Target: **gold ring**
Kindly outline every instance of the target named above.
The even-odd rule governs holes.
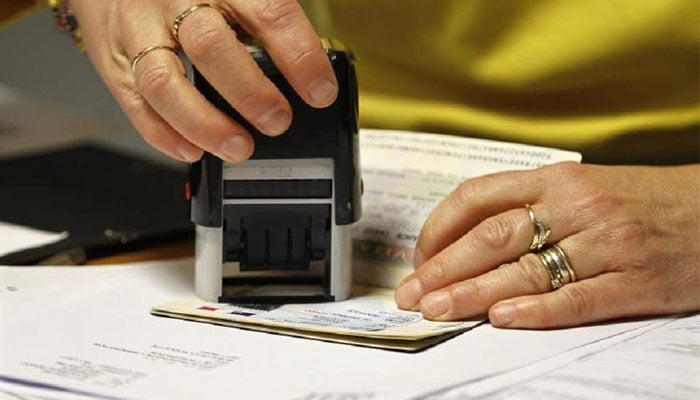
[[[547,270],[550,280],[552,290],[556,290],[569,283],[575,282],[577,279],[576,275],[563,249],[558,245],[553,245],[553,246],[541,252],[537,253],[539,259]]]
[[[201,4],[196,4],[192,6],[175,17],[174,21],[172,25],[172,31],[175,38],[179,41],[179,30],[181,25],[185,18],[191,14],[198,9],[202,8],[213,7],[208,3],[199,3]]]
[[[141,59],[149,53],[153,51],[160,50],[167,50],[177,54],[177,49],[170,46],[161,45],[157,46],[149,46],[145,48],[141,51],[132,59],[131,63],[131,67],[132,73],[135,73],[136,66]]]
[[[533,210],[529,204],[526,204],[525,207],[528,213],[529,218],[533,226],[534,230],[533,238],[531,243],[529,247],[529,250],[539,251],[545,246],[549,237],[551,233],[551,229],[542,222],[538,221]]]

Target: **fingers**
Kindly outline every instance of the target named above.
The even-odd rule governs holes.
[[[128,110],[126,113],[134,126],[142,135],[144,139],[148,144],[169,156],[180,161],[187,162],[193,162],[201,158],[203,154],[203,150],[199,147],[194,145],[185,139],[176,131],[154,110],[151,107],[139,93],[131,90],[131,94],[122,97],[120,102],[123,109]]]
[[[212,7],[198,9],[185,18],[179,28],[179,37],[182,48],[196,67],[228,102],[235,109],[261,132],[272,135],[277,135],[285,132],[291,123],[292,115],[289,103],[270,80],[266,78],[257,64],[250,56],[244,45],[237,40],[236,35],[220,12]]]
[[[292,120],[292,112],[288,102],[271,81],[267,79],[236,36],[229,23],[238,23],[263,42],[277,66],[300,96],[313,107],[330,106],[337,94],[337,83],[325,51],[299,5],[291,0],[259,1],[213,0],[210,7],[198,7],[179,22],[178,30],[179,43],[173,36],[172,27],[175,17],[192,7],[193,2],[185,0],[166,2],[144,2],[133,0],[120,0],[96,4],[75,2],[83,26],[89,53],[104,80],[131,121],[149,143],[170,156],[183,161],[195,161],[206,150],[230,162],[241,162],[251,155],[254,145],[252,138],[241,125],[209,103],[184,76],[183,66],[176,55],[164,50],[152,51],[140,58],[132,74],[129,63],[137,53],[150,46],[164,46],[182,48],[198,69],[239,113],[262,133],[276,135],[287,130]]]
[[[511,209],[521,208],[526,204],[532,204],[541,220],[549,221],[546,214],[550,209],[538,210],[536,205],[547,189],[556,183],[551,178],[548,166],[537,170],[504,172],[471,179],[464,182],[442,201],[425,222],[416,245],[414,264],[417,267],[468,232],[486,217],[498,214]]]
[[[499,265],[515,260],[528,251],[534,234],[534,227],[524,207],[520,207],[489,218],[478,224],[465,235],[416,268],[412,279],[406,279],[398,288],[395,295],[398,306],[405,309],[414,309],[424,295],[457,282],[483,274]],[[545,221],[558,221],[549,242],[556,242],[579,231],[578,223],[570,220],[567,210],[562,209],[546,210],[535,205],[534,209],[538,219]]]
[[[538,256],[532,253],[527,253],[515,262],[462,281],[438,289],[422,297],[417,308],[428,319],[447,320],[460,319],[485,314],[493,304],[505,299],[550,292],[552,288],[550,273]],[[590,241],[586,238],[587,234],[578,234],[567,238],[558,244],[564,251],[570,264],[574,270],[578,279],[586,279],[600,274],[607,263],[604,254],[589,254],[588,250]],[[579,284],[575,282],[563,287]]]
[[[432,257],[449,244],[455,241],[476,226],[484,216],[496,215],[507,210],[520,207],[524,204],[533,204],[539,195],[539,190],[535,190],[535,185],[519,184],[528,177],[527,172],[518,171],[484,176],[467,180],[450,193],[436,208],[425,222],[416,245],[414,264],[416,268]]]
[[[667,310],[658,310],[651,296],[646,295],[648,277],[617,272],[606,274],[565,286],[558,290],[550,293],[517,297],[497,303],[489,311],[489,318],[493,326],[515,328],[560,328],[628,316],[639,316]]]
[[[416,268],[413,278],[404,282],[398,287],[395,297],[399,307],[407,309],[413,309],[424,295],[451,283],[459,281],[478,275],[503,263],[515,259],[524,252],[524,243],[528,242],[532,230],[527,219],[523,214],[524,210],[512,210],[488,219],[478,225],[466,235],[457,240],[435,256]]]
[[[203,95],[192,86],[185,76],[183,67],[178,57],[170,51],[155,51],[148,54],[141,59],[134,70],[135,82],[139,92],[152,108],[177,132],[188,141],[195,145],[231,162],[239,162],[248,158],[252,152],[253,142],[249,134],[237,123],[205,99]]]
[[[307,104],[319,108],[328,106],[335,101],[338,91],[338,84],[327,56],[318,37],[300,5],[294,0],[237,0],[229,2],[235,6],[237,21],[250,33],[261,41],[279,69],[293,88]]]

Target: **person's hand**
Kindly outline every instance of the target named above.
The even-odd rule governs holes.
[[[319,39],[300,6],[294,0],[210,0],[211,7],[199,7],[181,20],[176,41],[172,28],[174,20],[197,3],[191,0],[71,0],[70,5],[79,21],[87,53],[126,115],[149,144],[176,159],[189,162],[198,160],[206,150],[230,162],[241,162],[251,155],[254,145],[250,133],[207,101],[186,78],[183,64],[174,52],[162,49],[150,52],[138,61],[133,72],[131,64],[134,57],[149,46],[166,46],[182,50],[205,77],[233,107],[256,128],[268,135],[279,135],[289,127],[292,117],[290,105],[272,82],[267,79],[239,40],[232,26],[236,26],[259,40],[269,53],[275,64],[302,99],[314,108],[331,105],[337,96],[337,81]]]
[[[427,319],[456,320],[488,314],[492,324],[499,327],[542,328],[566,327],[615,318],[700,310],[700,165],[677,167],[609,167],[570,163],[561,163],[534,170],[499,173],[469,180],[463,183],[438,206],[425,223],[418,241],[415,256],[416,270],[403,280],[395,294],[397,304],[404,309],[420,310]],[[550,274],[540,258],[529,250],[535,230],[526,208],[529,203],[537,219],[551,229],[548,245],[559,244],[578,279],[553,291]]]

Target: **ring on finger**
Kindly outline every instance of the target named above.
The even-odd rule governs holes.
[[[135,73],[136,68],[139,61],[145,56],[151,52],[158,50],[167,50],[177,54],[177,49],[173,47],[164,45],[159,45],[157,46],[149,46],[140,51],[131,61],[131,67],[132,73]]]
[[[551,247],[541,252],[538,252],[537,255],[544,267],[546,268],[550,278],[550,282],[553,290],[559,289],[566,284],[574,282],[577,280],[576,275],[567,256],[561,247],[557,243]]]
[[[532,241],[529,247],[529,250],[540,251],[546,244],[549,237],[551,233],[551,229],[543,223],[537,219],[534,212],[532,208],[528,203],[525,206],[530,220],[533,226],[534,232]]]
[[[172,25],[172,30],[174,38],[179,41],[179,30],[182,23],[186,18],[198,9],[212,7],[210,3],[200,3],[192,6],[187,9],[176,16]]]

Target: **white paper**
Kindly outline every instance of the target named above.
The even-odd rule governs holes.
[[[670,317],[661,319],[656,323],[638,330],[624,333],[614,340],[601,341],[569,351],[538,363],[487,379],[468,382],[425,397],[425,400],[462,400],[480,398],[503,400],[532,399],[565,399],[573,397],[582,400],[594,400],[608,398],[623,400],[653,400],[660,399],[693,400],[700,398],[700,314],[683,317]]]
[[[582,156],[578,153],[550,148],[428,133],[380,130],[363,130],[360,137],[362,178],[364,183],[363,206],[363,217],[353,228],[355,257],[354,266],[354,278],[357,283],[393,288],[412,268],[413,249],[423,223],[438,203],[463,181],[470,178],[500,171],[530,169],[562,161],[580,161]]]
[[[22,250],[43,246],[60,241],[68,237],[68,233],[64,232],[58,233],[39,230],[32,228],[8,223],[0,221],[0,256]],[[0,287],[0,293],[2,293],[2,287]]]
[[[383,399],[405,399],[441,388],[447,384],[506,371],[567,351],[584,344],[648,325],[654,321],[635,321],[564,330],[544,331],[503,330],[484,325],[420,353],[409,354],[321,342],[151,316],[148,312],[151,305],[172,297],[192,295],[192,261],[149,263],[116,267],[82,267],[20,268],[0,267],[0,278],[20,284],[29,281],[42,271],[52,274],[50,286],[37,286],[0,298],[0,389],[19,393],[35,389],[11,384],[1,378],[18,378],[71,390],[119,398],[156,400],[201,399],[226,397],[265,399],[298,399],[347,394]]]

